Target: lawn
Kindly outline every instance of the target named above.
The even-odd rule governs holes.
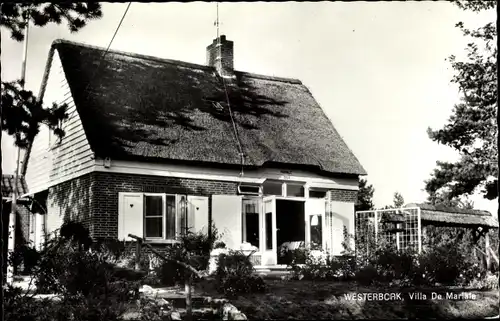
[[[354,283],[336,282],[326,282],[268,280],[269,292],[264,294],[244,294],[230,301],[250,319],[379,319],[440,318],[451,319],[462,318],[475,319],[499,315],[499,290],[485,291],[455,288],[402,289],[398,288],[365,287],[359,286]],[[355,300],[346,296],[354,293],[401,293],[402,301],[395,297],[384,300]],[[198,293],[218,297],[223,297],[215,292],[211,284],[206,283],[197,285]],[[447,292],[455,298],[446,298]]]

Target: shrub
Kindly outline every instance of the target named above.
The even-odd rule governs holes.
[[[26,275],[30,275],[33,271],[34,268],[37,264],[40,257],[40,253],[33,247],[28,244],[24,244],[22,245],[18,245],[12,253],[10,253],[9,262],[12,266],[16,267],[23,266],[23,271],[22,269],[21,274]]]
[[[220,254],[218,258],[217,269],[215,273],[216,282],[218,291],[228,296],[235,296],[241,293],[249,293],[264,292],[267,290],[267,286],[264,280],[260,277],[254,275],[254,269],[248,255],[246,255],[238,251],[232,251],[228,254]]]
[[[306,260],[309,255],[309,250],[305,248],[299,248],[295,249],[292,250],[288,249],[287,249],[282,252],[282,256],[284,264],[291,265],[301,264],[305,264]]]
[[[498,274],[494,274],[489,272],[483,277],[478,278],[474,278],[469,284],[469,287],[480,290],[491,290],[498,289],[499,287],[499,279]]]
[[[356,258],[351,247],[350,237],[344,227],[344,236],[342,256],[338,257],[332,256],[327,252],[302,248],[287,252],[290,256],[290,263],[288,263],[288,268],[291,272],[292,278],[296,279],[317,280],[349,280],[353,278],[356,270]]]
[[[342,278],[342,262],[336,258],[330,256],[326,253],[318,251],[311,251],[307,250],[304,252],[305,256],[305,264],[299,264],[294,261],[288,266],[292,274],[292,278],[296,279],[315,280],[334,280]]]
[[[138,283],[120,278],[111,263],[107,261],[109,256],[102,252],[96,247],[90,250],[93,246],[85,236],[84,228],[78,228],[76,223],[67,223],[60,229],[65,232],[48,241],[44,249],[39,253],[40,257],[33,269],[33,274],[38,293],[50,293],[59,294],[60,300],[38,300],[10,289],[6,290],[5,310],[10,320],[118,320],[128,307],[138,290]],[[71,231],[77,231],[75,235],[71,235]]]
[[[224,242],[220,241],[218,242],[216,242],[214,246],[214,249],[221,249],[226,248],[226,244]]]
[[[355,278],[358,283],[362,285],[371,285],[377,281],[378,277],[378,272],[376,268],[372,265],[366,265],[355,272]]]
[[[417,257],[415,253],[408,251],[401,251],[387,246],[386,248],[377,250],[375,254],[375,259],[370,262],[377,269],[377,280],[381,282],[391,282],[395,281],[407,283],[411,283],[413,276],[416,271],[416,267]]]
[[[199,271],[203,271],[208,268],[210,253],[214,248],[220,236],[216,227],[212,224],[212,232],[210,235],[203,232],[192,232],[188,231],[186,234],[179,237],[179,242],[168,246],[164,250],[167,257],[190,265]],[[186,280],[186,273],[185,268],[174,262],[169,261],[163,262],[155,269],[155,273],[159,279],[161,284],[166,285],[171,285],[184,284]]]
[[[468,256],[466,251],[461,249],[454,244],[444,245],[438,246],[434,246],[421,254],[419,257],[419,262],[421,266],[421,270],[425,273],[426,277],[431,284],[438,283],[448,285],[462,285],[467,283],[479,274],[484,273],[483,269],[480,264],[476,263]]]

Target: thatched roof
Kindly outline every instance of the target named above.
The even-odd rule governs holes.
[[[10,199],[13,195],[13,192],[15,177],[14,175],[10,175],[2,174],[2,180],[1,184],[2,198]],[[19,176],[18,185],[18,195],[20,196],[24,195],[28,193],[28,188],[25,180],[23,176]]]
[[[57,40],[53,45],[60,55],[64,71],[91,147],[98,157],[109,157],[113,159],[194,162],[198,162],[239,166],[241,160],[232,122],[228,110],[223,82],[212,67],[115,51],[109,51],[103,60],[103,49],[65,41]],[[230,103],[245,158],[245,166],[258,167],[268,164],[286,164],[294,166],[309,166],[326,172],[358,175],[366,173],[307,88],[298,80],[264,76],[235,71],[236,78],[228,81],[227,88]]]
[[[493,227],[498,227],[499,225],[498,220],[494,218],[490,212],[481,210],[477,210],[454,208],[428,204],[408,204],[404,207],[419,207],[421,211],[421,218],[422,222],[429,222],[444,223],[458,225],[473,225]]]

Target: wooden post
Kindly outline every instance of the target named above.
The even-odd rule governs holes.
[[[136,259],[135,268],[136,270],[140,270],[141,252],[141,241],[139,240],[137,240],[136,245]]]
[[[192,304],[192,285],[193,277],[191,272],[189,271],[185,271],[185,276],[186,274],[185,280],[185,284],[186,304],[186,320],[191,321],[192,319],[192,313],[193,309]]]
[[[489,271],[491,267],[491,257],[489,249],[490,248],[489,235],[488,230],[486,230],[484,235],[485,239],[485,251],[486,265],[487,271]]]

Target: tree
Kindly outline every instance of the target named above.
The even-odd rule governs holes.
[[[367,180],[362,178],[360,178],[359,183],[359,187],[357,204],[355,206],[355,211],[359,211],[370,210],[374,209],[373,199],[374,189],[372,185],[368,185]]]
[[[30,91],[23,88],[23,80],[8,82],[2,82],[1,89],[1,119],[2,131],[6,131],[8,135],[13,136],[18,147],[26,148],[38,133],[40,124],[46,124],[58,137],[65,134],[57,125],[66,117],[65,110],[66,106],[53,104],[51,108],[44,108],[43,103]],[[24,29],[29,19],[36,26],[44,26],[50,23],[60,24],[65,20],[71,32],[77,32],[86,25],[89,20],[102,17],[101,5],[97,3],[79,3],[65,2],[43,3],[34,4],[26,2],[27,3],[2,3],[0,8],[1,14],[0,26],[9,30],[11,34],[11,38],[21,42],[24,38]]]
[[[474,209],[474,202],[466,197],[451,197],[448,191],[440,191],[439,193],[435,193],[429,196],[427,203],[434,205],[441,205],[447,207],[453,207],[465,209]]]
[[[397,192],[394,193],[393,201],[394,207],[397,208],[403,207],[405,203],[404,199],[401,193]]]
[[[498,149],[496,135],[497,125],[495,121],[497,114],[497,64],[496,27],[493,21],[475,30],[466,29],[461,21],[455,25],[462,30],[464,35],[472,39],[466,48],[467,54],[465,61],[458,61],[454,55],[448,57],[455,74],[451,82],[457,84],[461,93],[460,101],[454,108],[448,122],[443,128],[436,130],[428,129],[428,136],[434,141],[452,147],[460,153],[460,159],[454,163],[438,161],[430,179],[426,181],[425,189],[429,194],[429,201],[433,203],[445,202],[460,203],[460,197],[467,196],[479,191],[486,199],[495,199],[498,195]],[[476,12],[495,8],[495,1],[452,1],[461,9]]]
[[[37,26],[43,27],[50,23],[60,24],[64,21],[66,21],[71,32],[76,32],[85,26],[89,20],[101,18],[102,14],[100,3],[84,2],[75,3],[69,2],[39,3],[35,4],[29,2],[23,3],[15,3],[5,3],[1,4],[1,17],[0,26],[10,30],[12,39],[21,42],[24,38],[24,29],[26,25],[25,17],[28,15],[31,21]]]
[[[51,108],[45,108],[42,100],[37,98],[32,92],[24,88],[24,79],[1,83],[0,108],[0,141],[4,130],[9,135],[13,136],[15,145],[21,148],[28,148],[30,144],[38,133],[41,124],[45,124],[60,138],[64,133],[59,127],[60,122],[67,117],[65,104],[61,105],[53,104]],[[60,24],[65,20],[71,32],[76,32],[83,28],[90,19],[96,19],[102,16],[101,5],[97,3],[73,3],[69,2],[41,3],[34,4],[28,2],[24,3],[0,3],[0,27],[10,30],[11,38],[21,42],[24,38],[24,29],[30,21],[37,26],[44,26],[50,23]],[[15,220],[9,223],[9,235],[14,232]],[[12,211],[15,215],[15,200],[12,201]],[[2,249],[6,240],[6,236],[2,241]],[[2,206],[0,202],[0,212],[2,212]],[[0,154],[0,165],[2,159]]]

